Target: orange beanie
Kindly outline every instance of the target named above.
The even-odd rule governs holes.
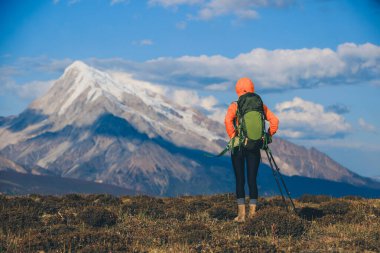
[[[236,92],[239,97],[244,94],[248,92],[254,92],[254,84],[251,79],[247,78],[248,77],[243,77],[238,80],[235,87]]]

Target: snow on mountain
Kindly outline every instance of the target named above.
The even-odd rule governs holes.
[[[123,78],[116,74],[110,74],[91,67],[80,61],[76,61],[67,68],[64,73],[54,84],[46,94],[29,105],[29,110],[47,116],[45,120],[31,126],[28,132],[38,133],[38,129],[50,124],[50,131],[56,131],[68,125],[83,126],[90,125],[103,113],[111,113],[125,119],[144,133],[151,137],[159,136],[178,145],[213,152],[219,151],[223,146],[226,136],[223,129],[217,122],[211,120],[195,109],[176,104],[166,98],[163,93],[159,91],[159,87],[146,82],[136,80],[124,74]],[[0,148],[8,144],[17,142],[31,136],[21,135],[17,133],[10,133],[9,143],[3,143]]]
[[[14,171],[20,173],[27,173],[27,172],[24,168],[12,161],[4,157],[0,156],[0,171]]]

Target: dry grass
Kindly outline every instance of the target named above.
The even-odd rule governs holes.
[[[257,216],[243,224],[232,222],[236,214],[235,200],[232,194],[170,198],[155,198],[144,196],[129,197],[125,196],[119,198],[108,195],[85,195],[72,194],[61,197],[32,195],[22,197],[0,196],[0,252],[185,252],[348,252],[380,252],[380,199],[364,199],[353,196],[337,199],[324,196],[304,196],[295,202],[299,212],[298,215],[286,211],[280,198],[276,197],[259,200]]]

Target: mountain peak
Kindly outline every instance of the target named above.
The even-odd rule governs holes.
[[[82,61],[78,60],[75,61],[66,68],[66,71],[73,69],[84,70],[89,70],[91,67]]]
[[[92,80],[100,77],[101,79],[104,78],[105,73],[98,70],[97,69],[90,66],[84,62],[79,60],[76,60],[67,67],[66,68],[62,77],[62,78],[66,78],[66,76],[70,76],[76,78],[85,79],[88,81],[89,79]]]
[[[71,106],[72,110],[73,116],[78,115],[77,108],[84,108],[84,105],[96,100],[98,98],[102,96],[103,89],[107,89],[108,84],[111,83],[109,75],[94,68],[81,61],[75,61],[66,68],[62,76],[56,81],[54,83],[47,93],[42,97],[34,101],[31,105],[32,108],[43,111],[45,115],[50,115],[54,114],[63,115]]]

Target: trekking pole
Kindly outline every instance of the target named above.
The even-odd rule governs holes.
[[[270,165],[273,171],[275,167],[276,169],[277,174],[278,174],[286,193],[287,194],[294,211],[295,212],[297,213],[296,208],[287,186],[286,187],[285,181],[280,172],[280,169],[274,159],[272,152],[268,146],[265,150],[266,154],[267,154]],[[276,179],[277,185],[279,185],[278,181],[277,177]],[[285,202],[283,195],[282,197],[284,202]],[[286,208],[288,208],[288,205],[285,203],[286,204]],[[280,190],[281,191],[281,195],[282,195],[282,191]],[[274,164],[274,166],[272,165]],[[273,164],[272,163],[273,161]]]
[[[271,151],[268,146],[268,149],[267,156],[269,152],[270,157],[273,162],[273,164],[274,164],[281,181],[287,194],[290,201],[292,205],[294,211],[296,212],[296,209],[293,201],[289,191],[286,185],[281,173],[280,174],[280,170],[277,164],[274,159],[273,155]],[[269,160],[269,157],[268,158]]]
[[[277,184],[279,190],[283,201],[285,205],[287,210],[288,210],[288,206],[285,199],[280,183],[273,165],[272,162],[271,158],[268,153],[268,148],[266,149],[264,149],[267,155],[270,166],[272,170],[273,175]]]

